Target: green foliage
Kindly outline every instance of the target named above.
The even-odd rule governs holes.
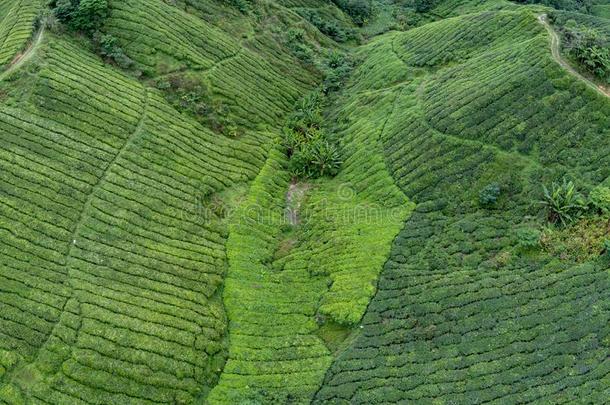
[[[104,34],[100,35],[94,36],[94,40],[98,43],[99,51],[100,55],[106,59],[114,61],[120,68],[124,69],[128,69],[132,67],[134,63],[130,58],[126,56],[123,50],[118,43],[118,39],[113,36],[108,34]]]
[[[326,94],[338,91],[343,87],[346,80],[353,68],[353,62],[349,56],[339,51],[334,50],[327,53],[326,58],[325,58],[321,69],[325,77],[322,86],[323,92]]]
[[[610,188],[603,186],[599,185],[592,190],[589,194],[588,198],[590,204],[594,210],[600,213],[605,215],[610,214]]]
[[[74,30],[81,31],[92,34],[100,29],[104,23],[109,13],[109,8],[107,0],[57,0],[51,3],[54,13],[58,19],[69,27]]]
[[[286,42],[287,46],[294,54],[297,58],[306,63],[313,63],[314,53],[309,45],[305,42],[305,31],[301,29],[290,28],[286,33]]]
[[[417,12],[427,12],[431,10],[436,4],[438,0],[413,0],[413,6]]]
[[[544,229],[541,238],[541,244],[544,250],[554,256],[564,261],[570,261],[578,263],[583,263],[588,261],[597,259],[603,249],[604,240],[608,238],[608,234],[610,230],[608,227],[608,219],[595,216],[587,216],[565,227],[548,227]]]
[[[309,22],[310,22],[324,34],[339,42],[345,42],[354,38],[354,31],[341,27],[336,21],[326,19],[323,14],[320,13],[315,10],[308,10],[303,13]]]
[[[610,259],[610,239],[605,239],[603,243],[603,250],[607,259]]]
[[[312,139],[299,145],[290,157],[290,171],[293,176],[299,178],[317,178],[327,176],[335,176],[338,172],[342,161],[337,147],[324,138],[321,131],[317,134]]]
[[[537,229],[528,227],[518,229],[516,234],[519,247],[525,250],[530,250],[538,248],[540,246],[541,232]]]
[[[572,222],[581,216],[586,208],[586,202],[582,194],[578,192],[574,183],[564,178],[561,183],[552,182],[550,190],[543,184],[543,200],[539,202],[547,209],[548,220],[552,223],[558,223],[562,225],[566,225]]]
[[[181,73],[175,73],[156,81],[156,88],[162,90],[167,100],[176,108],[180,111],[187,112],[197,119],[200,123],[208,127],[217,133],[232,137],[238,136],[239,132],[238,128],[230,117],[230,108],[219,100],[212,97],[208,85],[196,75]]]
[[[362,25],[366,24],[372,15],[373,11],[372,0],[332,0],[336,5],[351,17],[355,24],[362,26]]]
[[[289,158],[289,171],[295,178],[316,178],[336,175],[342,162],[339,151],[335,145],[330,142],[326,131],[322,128],[323,118],[321,113],[322,95],[316,91],[301,99],[296,105],[294,111],[287,120],[287,124],[282,133],[282,143]]]
[[[223,1],[232,6],[238,9],[240,12],[245,13],[249,11],[251,9],[252,5],[252,0],[223,0]]]
[[[590,28],[582,25],[578,25],[573,21],[568,21],[561,31],[564,39],[563,46],[585,69],[601,79],[607,80],[610,84],[610,39],[594,28]]]
[[[479,201],[480,205],[486,207],[494,205],[497,201],[501,193],[501,189],[499,183],[491,183],[480,190],[479,195]]]

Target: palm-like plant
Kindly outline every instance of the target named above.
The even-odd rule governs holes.
[[[321,140],[312,144],[312,170],[315,177],[330,176],[336,175],[342,162],[339,151],[335,145],[325,141]]]
[[[583,196],[577,191],[573,182],[564,178],[561,184],[553,182],[550,190],[543,184],[543,200],[539,202],[546,207],[548,211],[548,218],[551,223],[560,223],[565,226],[579,217],[586,208],[586,202]]]

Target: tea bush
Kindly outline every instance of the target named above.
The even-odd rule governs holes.
[[[490,183],[482,189],[479,193],[479,203],[483,206],[490,206],[494,205],[497,201],[501,193],[501,189],[498,183]]]

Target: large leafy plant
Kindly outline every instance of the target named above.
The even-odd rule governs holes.
[[[550,189],[543,185],[543,200],[539,202],[546,207],[549,221],[553,223],[558,223],[562,225],[566,225],[572,222],[580,216],[586,208],[586,203],[585,199],[580,192],[578,192],[573,182],[564,178],[561,183],[553,182]]]

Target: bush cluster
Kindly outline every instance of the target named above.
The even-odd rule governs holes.
[[[245,13],[250,9],[251,5],[251,0],[224,0],[225,3],[238,9],[240,12]]]
[[[336,51],[329,52],[324,61],[321,68],[325,78],[323,84],[323,92],[326,94],[340,90],[353,67],[353,64],[350,58],[346,54]]]
[[[314,53],[310,46],[306,43],[305,38],[305,30],[298,28],[290,28],[286,33],[286,43],[287,47],[291,50],[296,57],[302,61],[308,63],[312,63],[314,58]]]
[[[51,6],[56,17],[69,28],[78,31],[82,31],[91,35],[100,29],[109,13],[109,6],[107,0],[55,0]]]
[[[121,47],[119,46],[118,41],[115,37],[109,34],[103,34],[97,33],[93,38],[98,47],[100,55],[106,59],[114,61],[118,66],[124,69],[130,69],[134,64],[133,60],[126,56]]]
[[[610,84],[610,40],[604,35],[595,29],[576,24],[575,20],[570,20],[562,27],[561,31],[563,38],[563,46],[571,56],[575,58],[586,70],[603,80],[607,80]]]
[[[364,25],[369,20],[373,13],[372,0],[333,0],[334,3],[343,11],[351,17],[352,21],[356,24],[360,26]]]
[[[565,177],[561,183],[553,182],[549,188],[543,185],[543,200],[539,202],[546,207],[548,220],[552,223],[564,225],[570,224],[587,213],[594,215],[607,215],[610,211],[610,188],[601,185],[594,188],[589,194],[587,198],[578,191],[573,181],[568,181]]]
[[[479,201],[480,205],[484,207],[488,207],[494,205],[497,201],[501,193],[501,189],[499,183],[491,183],[483,188],[479,193]]]
[[[433,8],[436,4],[438,0],[413,0],[413,6],[417,12],[427,12]]]
[[[135,63],[127,56],[119,45],[117,39],[111,35],[107,34],[102,34],[100,30],[109,14],[109,5],[107,0],[55,0],[51,5],[55,17],[66,27],[71,30],[84,33],[93,39],[93,42],[99,54],[108,61],[113,61],[120,67],[124,69],[131,68]]]
[[[354,38],[355,34],[353,30],[341,27],[336,21],[330,21],[327,19],[316,10],[308,10],[304,13],[304,17],[321,32],[339,42],[344,42]]]
[[[313,92],[298,102],[295,110],[288,120],[287,124],[283,130],[283,145],[289,158],[289,170],[294,177],[305,178],[316,178],[326,176],[333,176],[337,174],[341,163],[340,155],[337,147],[329,140],[326,132],[322,127],[323,118],[321,113],[322,95],[318,92]]]
[[[193,116],[199,122],[216,132],[227,136],[234,137],[239,136],[239,131],[237,125],[229,118],[230,108],[219,100],[215,100],[211,97],[211,93],[207,84],[198,77],[187,73],[176,73],[156,81],[156,87],[164,92],[165,97],[174,107],[180,111],[186,112]]]

